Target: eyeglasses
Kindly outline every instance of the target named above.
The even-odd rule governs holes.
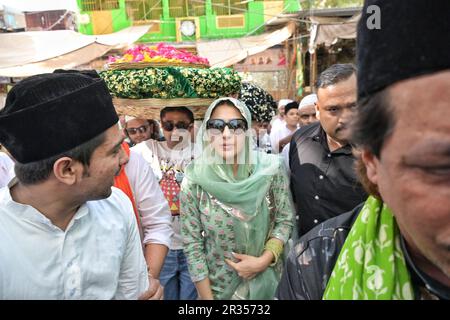
[[[191,123],[182,122],[178,122],[174,124],[175,123],[169,122],[163,122],[161,123],[164,130],[168,131],[172,131],[175,127],[178,129],[188,129],[191,125]]]
[[[239,135],[244,133],[247,129],[248,131],[248,126],[247,122],[243,119],[232,119],[227,122],[221,119],[211,119],[207,121],[206,128],[211,135],[220,135],[224,133],[225,127],[228,127],[231,134]]]
[[[142,134],[143,133],[147,132],[149,125],[145,125],[135,128],[127,128],[126,130],[129,135],[134,135],[138,133],[138,132]]]

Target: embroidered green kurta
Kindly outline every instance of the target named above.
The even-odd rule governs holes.
[[[215,299],[230,299],[230,296],[223,296],[236,272],[226,264],[225,258],[233,260],[232,252],[240,253],[235,242],[235,231],[233,226],[235,218],[231,212],[236,209],[228,207],[199,187],[185,179],[180,195],[181,209],[181,230],[183,238],[184,251],[188,261],[189,270],[192,280],[196,282],[209,277],[213,294]],[[285,170],[280,166],[280,174],[273,175],[271,183],[265,199],[270,212],[266,218],[269,229],[266,240],[274,237],[286,243],[290,237],[293,226],[293,210],[287,178],[281,170]],[[282,263],[282,258],[274,267],[277,274],[281,277]],[[251,230],[248,232],[262,232],[262,230]]]

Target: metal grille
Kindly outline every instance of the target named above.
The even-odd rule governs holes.
[[[247,4],[242,2],[241,0],[212,0],[212,8],[216,15],[225,15],[244,14],[247,9]]]
[[[154,0],[126,0],[126,5],[128,14],[131,19],[135,22],[145,21],[152,20],[160,20],[163,14],[162,1]]]
[[[117,0],[82,0],[81,3],[81,7],[82,11],[105,11],[117,9],[119,8],[119,1]]]

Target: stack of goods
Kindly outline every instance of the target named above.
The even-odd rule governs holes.
[[[146,63],[164,65],[166,64],[172,66],[177,64],[182,66],[185,65],[201,67],[209,67],[209,61],[205,58],[198,57],[187,51],[177,49],[169,45],[161,43],[156,46],[151,46],[139,45],[131,49],[127,50],[125,54],[121,57],[109,57],[110,69],[121,69],[125,68],[132,69],[133,65],[139,66],[139,64]]]
[[[110,57],[110,62],[107,70],[100,73],[101,77],[105,80],[110,91],[115,98],[114,102],[119,113],[140,117],[153,118],[158,115],[161,108],[168,106],[190,106],[197,118],[202,117],[208,105],[215,99],[222,96],[228,96],[239,92],[241,85],[241,78],[233,69],[225,68],[209,68],[208,60],[194,55],[186,51],[180,50],[162,43],[155,46],[148,46],[140,45],[127,51],[122,57]]]

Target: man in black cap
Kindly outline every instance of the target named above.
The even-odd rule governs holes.
[[[161,298],[163,292],[157,280],[149,279],[131,203],[121,191],[112,187],[115,176],[127,159],[120,146],[124,138],[117,125],[118,120],[106,85],[95,72],[61,72],[38,75],[22,80],[8,94],[5,106],[0,112],[0,141],[14,158],[16,178],[0,191],[0,299],[137,299]]]
[[[357,46],[358,74],[358,115],[353,130],[353,138],[358,148],[357,165],[360,179],[371,195],[365,203],[345,214],[321,224],[302,237],[290,253],[276,296],[283,299],[450,299],[450,63],[448,55],[450,48],[450,1],[403,0],[389,1],[366,1],[358,28]],[[381,29],[369,28],[367,22],[374,6],[378,6],[381,17]]]

